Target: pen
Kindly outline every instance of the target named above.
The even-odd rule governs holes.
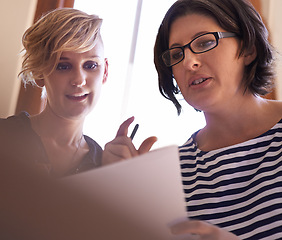
[[[130,136],[130,137],[132,141],[138,129],[139,125],[140,124],[136,124]]]

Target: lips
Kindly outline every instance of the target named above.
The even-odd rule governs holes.
[[[196,76],[192,78],[189,80],[190,85],[189,83],[190,86],[194,86],[199,85],[203,83],[209,79],[211,79],[211,77],[201,76],[197,76],[196,78]]]
[[[85,100],[88,96],[90,94],[73,94],[71,95],[66,95],[67,98],[71,100],[77,101],[81,101]]]

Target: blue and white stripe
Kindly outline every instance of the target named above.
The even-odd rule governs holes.
[[[179,148],[184,189],[186,199],[188,215],[190,218],[204,220],[217,225],[231,231],[242,239],[248,240],[255,239],[262,239],[267,240],[282,239],[282,120],[267,132],[255,138],[245,142],[216,150],[205,152],[197,148],[194,140],[195,134],[183,145]]]

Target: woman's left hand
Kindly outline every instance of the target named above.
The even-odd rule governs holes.
[[[170,226],[170,227],[172,234],[176,236],[176,239],[191,240],[239,240],[241,239],[230,232],[227,231],[214,225],[208,223],[204,221],[192,220],[185,220],[175,224]],[[187,235],[186,239],[185,235]]]

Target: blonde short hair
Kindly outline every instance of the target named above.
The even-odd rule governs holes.
[[[23,51],[24,53],[21,72],[19,74],[22,80],[25,84],[30,83],[33,85],[37,83],[34,81],[43,79],[43,73],[49,69],[52,69],[50,73],[54,70],[58,62],[63,51],[85,52],[93,48],[96,44],[97,40],[101,38],[100,33],[100,28],[102,23],[102,19],[95,15],[90,15],[78,10],[70,8],[60,8],[52,11],[40,18],[37,22],[27,29],[23,36],[22,41],[24,47]]]

